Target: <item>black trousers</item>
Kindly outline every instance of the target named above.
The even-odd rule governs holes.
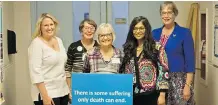
[[[64,95],[66,96],[56,98],[52,98],[55,104],[56,105],[68,105],[69,99],[69,95]],[[37,105],[43,105],[43,100],[42,102],[41,98],[39,94],[39,101],[34,101],[34,104]]]
[[[146,95],[141,94],[143,95],[141,95],[133,96],[133,105],[157,105],[157,101],[159,96],[159,93],[155,91],[155,92],[150,93],[152,94]]]

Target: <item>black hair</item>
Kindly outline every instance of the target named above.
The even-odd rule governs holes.
[[[151,31],[152,29],[150,24],[147,18],[143,16],[138,16],[140,17],[135,17],[132,21],[130,25],[130,26],[127,38],[125,44],[123,46],[124,56],[123,61],[120,68],[120,73],[123,73],[125,70],[125,66],[132,58],[132,57],[136,56],[136,49],[138,45],[137,40],[134,36],[133,32],[135,25],[141,22],[142,22],[143,26],[144,24],[145,30],[145,35],[143,45],[143,52],[142,50],[143,56],[144,58],[149,59],[154,63],[157,68],[157,63],[158,59],[157,56],[158,52],[155,48],[155,42],[152,36],[152,32]]]

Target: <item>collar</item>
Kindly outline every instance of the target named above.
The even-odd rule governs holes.
[[[96,46],[94,49],[94,53],[92,54],[96,55],[100,55],[101,54],[100,51],[100,46]],[[112,44],[112,48],[114,49],[114,55],[118,55],[119,53],[119,49],[116,49]]]

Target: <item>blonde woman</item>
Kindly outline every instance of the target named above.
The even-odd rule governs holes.
[[[64,69],[64,65],[67,59],[67,56],[61,39],[56,36],[57,32],[58,24],[57,20],[54,17],[47,13],[43,13],[38,20],[36,24],[36,27],[32,42],[31,43],[28,50],[29,63],[29,67],[32,84],[32,90],[31,88],[32,98],[35,105],[67,105],[68,103],[69,97],[68,99],[69,89],[66,80],[65,70]]]
[[[99,44],[99,46],[95,47],[89,51],[87,53],[85,57],[84,66],[84,72],[87,73],[104,73],[109,74],[114,73],[118,73],[119,71],[120,66],[121,62],[121,51],[113,46],[113,43],[115,39],[115,33],[111,25],[107,23],[102,23],[98,28],[96,33],[97,37],[97,41]]]

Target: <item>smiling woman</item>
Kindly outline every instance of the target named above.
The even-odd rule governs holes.
[[[112,46],[112,44],[114,41],[116,37],[115,34],[114,30],[111,24],[106,23],[102,23],[97,30],[96,34],[97,36],[97,41],[101,46],[103,43],[103,47],[105,42],[109,42],[108,45],[105,46]]]
[[[194,105],[194,91],[192,87],[194,77],[193,77],[195,70],[195,65],[194,44],[191,31],[188,29],[179,25],[175,20],[178,14],[178,10],[174,2],[170,1],[167,1],[160,5],[160,14],[162,21],[164,25],[157,29],[153,29],[153,35],[154,39],[160,43],[166,51],[169,62],[169,77],[171,78],[169,82],[169,90],[167,100],[167,105]]]
[[[164,49],[158,44],[156,43],[152,37],[151,30],[151,26],[147,18],[143,16],[138,16],[133,19],[130,25],[129,31],[128,34],[127,39],[124,45],[124,55],[122,65],[120,69],[121,74],[122,73],[129,74],[133,74],[133,105],[165,105],[165,93],[168,89],[168,68],[166,56]]]
[[[89,73],[110,73],[108,74],[114,73],[118,73],[120,66],[122,57],[121,55],[121,51],[113,46],[113,43],[115,39],[115,33],[113,29],[111,24],[106,23],[102,23],[98,28],[96,33],[97,37],[97,41],[99,44],[99,46],[93,48],[92,50],[88,51],[85,57],[84,64],[84,72]]]
[[[36,24],[36,27],[32,42],[28,49],[29,68],[32,84],[32,98],[34,102],[35,105],[67,105],[68,103],[68,99],[69,89],[66,81],[66,77],[64,69],[64,65],[67,59],[67,56],[61,39],[57,37],[56,38],[56,33],[58,25],[57,21],[54,17],[47,13],[43,13],[38,20]]]

